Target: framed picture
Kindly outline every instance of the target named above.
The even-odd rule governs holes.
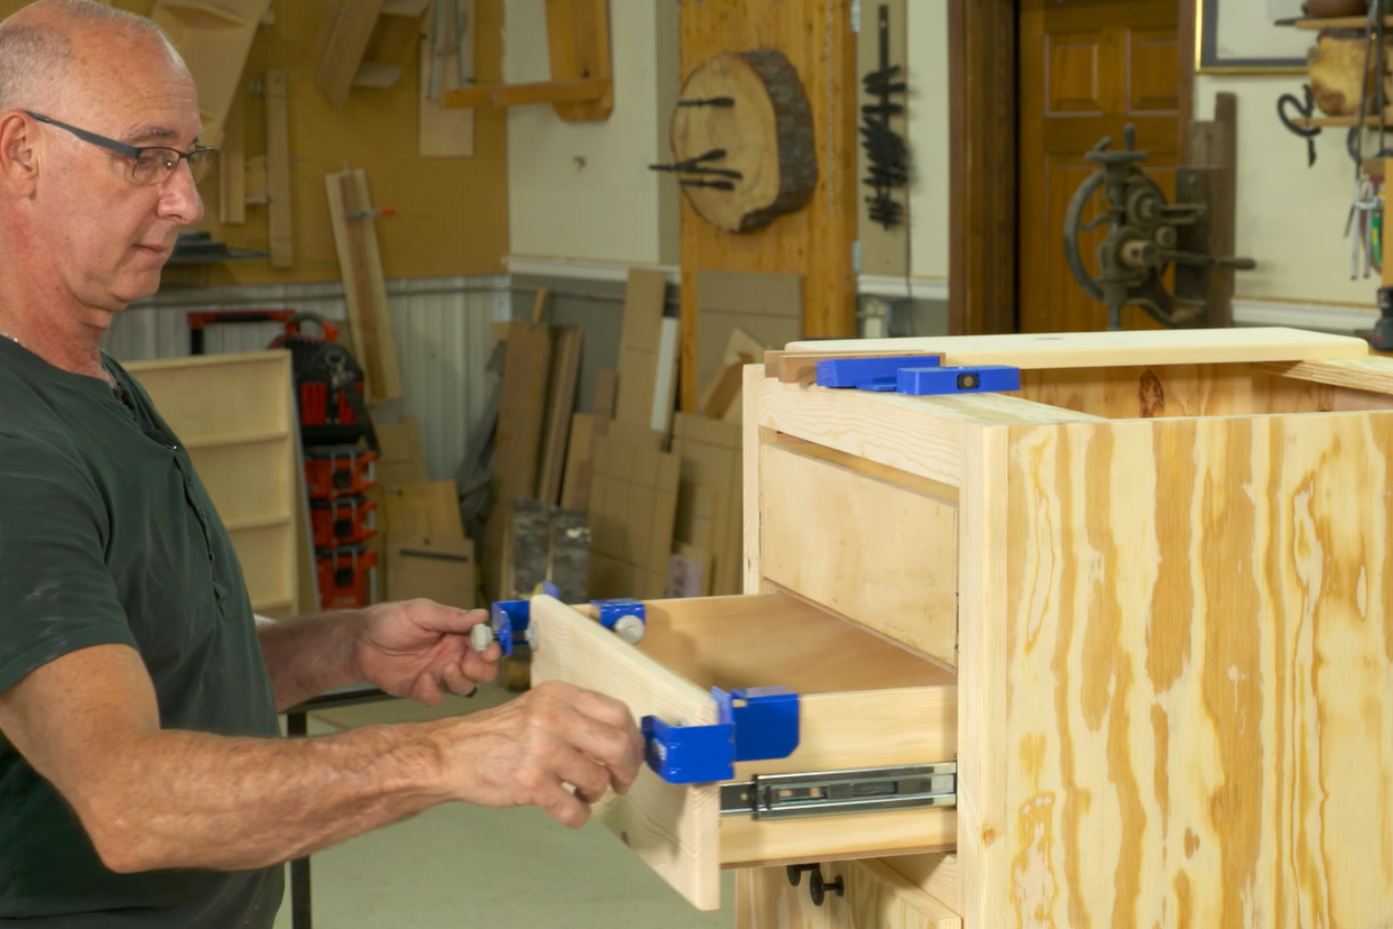
[[[1306,53],[1315,41],[1315,34],[1275,23],[1302,17],[1301,0],[1196,0],[1196,72],[1204,74],[1290,74],[1306,72]]]

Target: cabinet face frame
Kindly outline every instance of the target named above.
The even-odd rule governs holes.
[[[1049,404],[1006,395],[910,399],[778,385],[754,365],[745,370],[747,592],[770,588],[761,572],[759,447],[790,435],[957,487],[959,509],[959,889],[955,907],[968,927],[1010,925],[1031,916],[1059,924],[1237,924],[1258,911],[1283,924],[1365,924],[1393,910],[1393,883],[1360,876],[1361,862],[1376,862],[1393,818],[1367,804],[1393,776],[1393,713],[1366,714],[1393,695],[1393,548],[1389,538],[1387,464],[1393,457],[1393,361],[1369,358],[1361,341],[1267,331],[1244,343],[1231,331],[1153,350],[1125,343],[1108,358],[1089,345],[1061,348],[1062,368],[1153,367],[1174,401],[1163,417],[1127,412],[1138,392],[1083,391],[1049,359],[1015,358]],[[906,349],[943,352],[951,365],[955,340],[898,340]],[[1218,617],[1245,617],[1251,648]],[[1239,705],[1262,733],[1256,741],[1241,733]],[[1028,681],[1061,701],[1021,699]],[[787,349],[835,353],[839,344],[808,343]],[[1242,660],[1233,668],[1205,664],[1205,655]],[[1183,600],[1177,590],[1191,564],[1197,574]],[[1092,662],[1110,669],[1102,678],[1084,671]],[[989,354],[992,345],[973,338],[971,351]],[[885,343],[847,343],[864,352]],[[1057,587],[1074,584],[1067,605]],[[1139,851],[1123,853],[1122,835]]]

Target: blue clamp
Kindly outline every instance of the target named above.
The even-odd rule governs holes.
[[[504,656],[511,656],[515,646],[525,640],[530,622],[530,599],[525,599],[505,601],[498,601],[491,604],[490,621],[494,640],[499,644]],[[560,590],[550,582],[543,582],[542,591],[546,596],[557,597]]]
[[[936,358],[905,356],[884,358],[841,358],[825,359],[817,361],[817,385],[823,387],[860,389],[887,392],[891,391],[914,396],[985,392],[1015,391],[1020,389],[1020,371],[1018,367],[993,365],[962,367],[940,365]]]
[[[643,602],[633,598],[614,598],[610,599],[591,600],[591,605],[597,609],[599,621],[603,627],[616,633],[621,639],[632,644],[638,644],[643,638],[646,631],[646,612]]]
[[[896,391],[897,370],[907,367],[930,367],[939,365],[938,358],[931,356],[903,356],[895,357],[845,358],[823,359],[816,362],[817,385],[822,387],[851,388],[879,391]]]
[[[799,743],[799,695],[783,687],[735,689],[729,693],[712,687],[712,695],[718,706],[718,724],[702,726],[671,725],[654,716],[645,716],[641,721],[647,764],[665,781],[676,784],[701,783],[730,780],[734,778],[734,762],[783,758],[793,754]]]

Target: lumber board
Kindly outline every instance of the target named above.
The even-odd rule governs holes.
[[[699,401],[698,410],[701,415],[721,420],[740,395],[743,378],[742,368],[755,360],[753,355],[738,352],[735,361],[723,362],[704,390]]]
[[[377,24],[385,0],[343,0],[316,76],[316,84],[335,107],[343,106]]]
[[[668,561],[672,546],[681,459],[674,455],[607,437],[595,441],[590,508],[592,534],[591,595],[595,597],[632,596],[642,598],[660,597],[665,587]]]
[[[592,90],[587,96],[574,101],[558,101],[553,104],[557,116],[564,121],[601,121],[608,118],[613,108],[613,95],[608,0],[549,0],[546,5],[549,64],[552,83],[603,83],[597,96]]]
[[[742,433],[743,559],[742,592],[747,595],[760,593],[763,585],[760,514],[761,510],[760,447],[774,440],[777,431],[772,427],[761,425],[757,413],[758,394],[766,379],[763,364],[745,366],[741,401],[743,409],[741,428]]]
[[[925,491],[926,480],[907,475],[866,474],[859,466],[860,459],[800,442],[771,444],[761,447],[761,553],[764,577],[952,667],[957,664],[957,494],[950,501]]]
[[[855,390],[838,390],[787,385],[750,372],[763,372],[763,366],[746,367],[747,418],[752,415],[758,425],[956,487],[962,481],[962,437],[964,425],[1021,422],[1057,423],[1079,421],[1102,421],[1102,417],[1061,409],[1006,395],[975,394],[952,397],[912,397]]]
[[[884,859],[882,863],[933,897],[951,908],[955,906],[960,893],[960,867],[956,853],[951,851],[918,855],[898,856]]]
[[[564,471],[560,501],[561,506],[568,509],[583,510],[588,508],[590,463],[593,438],[593,414],[575,413],[572,418]],[[586,484],[582,490],[583,479]]]
[[[1393,395],[1393,359],[1377,355],[1371,355],[1367,357],[1320,361],[1306,361],[1288,364],[1270,363],[1257,365],[1260,370],[1283,377],[1360,390]]]
[[[219,152],[219,222],[225,225],[238,225],[246,223],[245,95],[239,88],[229,105],[225,122],[222,143]]]
[[[248,595],[257,611],[274,618],[291,618],[301,597],[298,550],[302,537],[298,515],[304,499],[299,496],[298,440],[289,352],[277,351],[191,357],[129,363],[126,368],[141,384],[170,428],[179,436],[221,520],[227,526],[246,581]]]
[[[219,4],[182,2],[178,0],[156,0],[148,14],[161,27],[188,67],[197,89],[202,143],[211,147],[225,147],[227,140],[227,123],[234,98],[238,97],[242,73],[258,29],[258,23],[268,6],[270,0],[220,0]]]
[[[378,459],[375,465],[378,485],[389,486],[424,483],[429,481],[417,420],[413,414],[406,413],[400,423],[374,423],[379,445]]]
[[[738,594],[741,588],[743,565],[742,554],[743,465],[741,455],[742,430],[739,425],[680,413],[676,416],[672,452],[681,459],[679,493],[675,533],[677,538],[710,551],[712,560],[711,590],[718,595]]]
[[[456,487],[452,480],[404,484],[382,488],[385,531],[390,534],[433,537],[443,539],[464,537]]]
[[[532,660],[532,686],[554,679],[600,691],[626,704],[636,719],[652,714],[672,723],[682,720],[693,726],[717,723],[717,708],[709,693],[681,678],[597,624],[550,597],[538,596],[531,600],[531,619],[540,639]],[[711,911],[719,907],[720,883],[719,785],[682,786],[666,784],[645,766],[626,797],[608,793],[595,808],[597,818],[696,908]]]
[[[992,553],[1004,574],[998,628],[1006,650],[986,672],[1004,713],[978,721],[981,742],[1000,751],[1002,821],[993,842],[998,857],[964,869],[966,880],[979,879],[980,905],[962,913],[984,925],[1011,925],[1024,917],[1057,924],[1153,925],[1186,913],[1191,925],[1242,925],[1258,913],[1270,925],[1379,925],[1393,909],[1393,884],[1384,865],[1393,808],[1381,801],[1393,779],[1393,716],[1384,709],[1393,687],[1393,555],[1387,522],[1388,462],[1393,456],[1393,412],[1352,415],[1172,419],[1009,429],[1007,452],[1008,529]]]
[[[546,504],[556,506],[560,499],[564,467],[580,366],[583,329],[576,326],[554,327],[552,359],[536,498]]]
[[[781,345],[802,335],[803,277],[797,274],[770,274],[746,272],[704,270],[697,273],[698,347],[696,381],[698,385],[708,384],[732,349],[758,355],[751,349],[743,348],[740,341],[732,338],[736,330],[740,330],[747,345],[751,339],[762,348]]]
[[[618,371],[617,394],[613,417],[616,421],[651,426],[657,380],[666,279],[662,272],[631,267],[626,285]]]
[[[335,241],[343,282],[351,333],[357,357],[364,370],[366,395],[370,402],[379,403],[399,398],[402,394],[402,384],[374,219],[371,215],[357,215],[373,210],[365,172],[360,168],[325,175],[325,180]]]
[[[1037,333],[788,343],[786,352],[835,354],[872,351],[901,351],[943,353],[945,365],[1003,364],[1026,368],[1117,367],[1131,365],[1202,364],[1253,362],[1311,361],[1367,357],[1369,344],[1362,339],[1280,327],[1255,328],[1088,332],[1060,334]]]
[[[288,268],[294,265],[294,239],[290,159],[287,72],[268,69],[264,76],[267,149],[266,157],[268,245],[270,254],[269,263],[272,268]]]
[[[969,926],[1006,926],[1007,902],[1001,884],[1014,850],[1007,844],[1006,768],[1019,760],[1010,755],[1000,737],[1006,723],[1007,603],[1007,560],[1002,557],[1008,542],[1008,427],[971,424],[964,427],[965,464],[959,499],[959,568],[958,831],[957,853],[962,863],[962,880],[955,908]]]
[[[422,598],[461,609],[472,609],[477,605],[473,542],[463,537],[433,536],[393,533],[386,537],[386,599],[393,601]]]
[[[491,504],[482,555],[486,594],[493,599],[504,578],[507,527],[510,521],[509,502],[515,498],[531,498],[535,492],[551,350],[549,326],[521,321],[507,323],[506,349],[491,479]]]

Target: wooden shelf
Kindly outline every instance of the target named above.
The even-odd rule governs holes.
[[[197,438],[185,441],[184,446],[188,450],[235,445],[258,444],[288,438],[290,434],[286,429],[279,429],[233,435],[226,435]]]
[[[586,80],[569,80],[516,84],[484,85],[445,91],[442,105],[449,109],[484,107],[504,107],[542,103],[587,102],[604,100],[611,93],[611,82],[607,79],[590,79]]]
[[[1358,117],[1350,116],[1325,116],[1291,120],[1292,124],[1300,128],[1354,128],[1360,121]],[[1377,128],[1381,122],[1378,116],[1366,116],[1363,120],[1363,126],[1370,128]],[[1393,132],[1393,113],[1389,113],[1383,120],[1389,129]]]
[[[1294,21],[1277,23],[1277,25],[1289,25],[1299,30],[1315,31],[1327,28],[1364,28],[1368,23],[1368,18],[1364,16],[1354,16],[1352,17],[1338,17],[1318,19],[1299,19]],[[1385,27],[1393,27],[1393,16],[1387,16],[1383,18]]]

